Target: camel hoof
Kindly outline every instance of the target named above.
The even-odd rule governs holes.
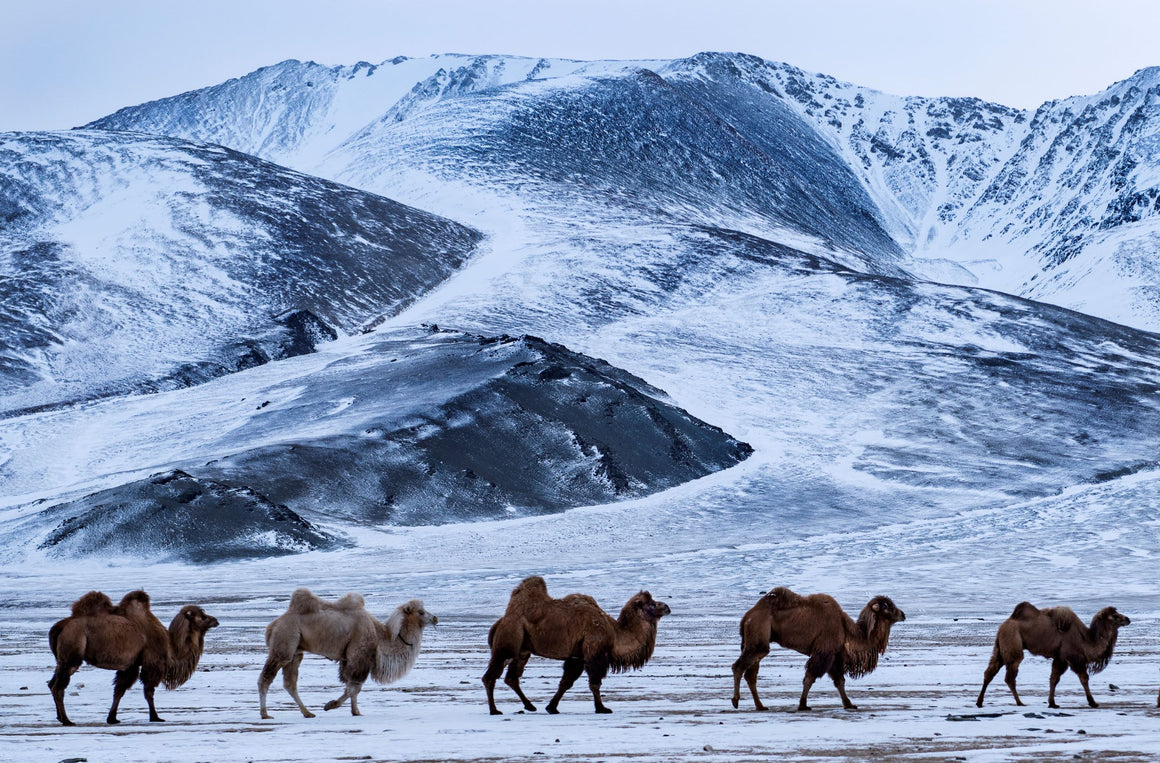
[[[302,715],[306,718],[313,718],[317,716],[313,713],[308,711],[304,711]]]
[[[268,720],[272,720],[272,716],[265,712],[263,712],[259,715],[261,715],[261,719]]]
[[[150,722],[165,722],[165,719],[162,718],[158,716],[159,717],[154,717],[150,718]]]
[[[807,712],[812,711],[812,708],[806,705],[799,705],[798,710],[798,712]]]
[[[730,700],[734,709],[738,709],[739,705],[739,698],[735,697]]]
[[[1090,701],[1089,703],[1090,707],[1094,708],[1098,708],[1099,704],[1098,703],[1094,701]]]
[[[58,719],[62,725],[67,726],[73,726],[76,724],[70,720],[66,719]]]
[[[859,709],[857,705],[853,704],[849,704],[845,706],[845,709],[850,710],[857,710]]]
[[[109,717],[106,722],[108,723],[106,724],[112,725],[119,724],[120,722],[117,718],[113,717]]]
[[[612,710],[606,707],[601,707],[594,710],[598,714],[612,714]]]
[[[329,711],[339,707],[339,702],[335,700],[326,702],[324,706],[324,711]]]
[[[1060,707],[1058,704],[1054,703],[1049,703],[1049,708],[1055,709],[1059,709]]]
[[[536,706],[530,702],[524,704],[525,710],[531,712],[536,712],[537,710]]]
[[[491,709],[490,711],[490,715],[503,715],[502,711],[501,711],[497,709]]]
[[[549,705],[546,709],[546,712],[550,714],[559,714],[559,711],[557,707]]]

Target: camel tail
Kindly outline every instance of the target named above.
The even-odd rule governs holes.
[[[500,621],[498,619],[489,629],[487,641],[489,648],[493,647],[494,635],[498,627]]]
[[[51,651],[55,658],[57,655],[57,644],[60,634],[64,627],[65,621],[62,620],[54,624],[50,630],[49,635],[49,643]]]

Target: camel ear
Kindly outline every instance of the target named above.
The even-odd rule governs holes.
[[[404,606],[404,613],[407,614],[411,614],[414,612],[414,608],[412,605],[408,604]]]
[[[880,603],[878,602],[874,602],[871,607],[872,611],[878,612],[880,609]]]

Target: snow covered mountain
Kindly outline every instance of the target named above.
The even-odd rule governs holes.
[[[644,172],[664,156],[675,175],[655,177],[668,209],[683,217],[764,235],[787,225],[836,246],[875,252],[871,269],[890,263],[932,280],[999,289],[1146,328],[1160,328],[1159,274],[1145,254],[1155,249],[1160,126],[1158,69],[1147,69],[1101,93],[1043,105],[1035,114],[973,99],[897,97],[747,55],[708,53],[677,61],[583,62],[492,57],[444,56],[333,68],[288,61],[212,88],[122,110],[90,126],[176,135],[221,144],[448,213],[414,172],[469,181],[479,157],[508,163],[485,173],[489,181],[581,193],[612,164],[635,198]],[[728,156],[742,166],[723,170],[715,156]],[[893,240],[884,244],[866,225],[883,228]],[[542,141],[553,157],[528,155]],[[692,123],[699,136],[694,141],[681,131]],[[842,211],[840,224],[820,206]],[[771,239],[791,244],[783,229]]]
[[[96,131],[0,135],[0,371],[0,410],[4,412],[119,393],[180,386],[301,352],[395,312],[445,278],[465,261],[479,240],[478,232],[383,198],[294,172],[227,149],[160,137]]]

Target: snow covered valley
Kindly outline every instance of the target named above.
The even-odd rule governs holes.
[[[205,90],[124,110],[81,131],[0,137],[0,289],[5,289],[0,355],[0,602],[0,758],[48,760],[581,759],[929,759],[1154,758],[1160,750],[1160,338],[1155,320],[1156,71],[1147,70],[1097,96],[1044,105],[1036,115],[968,99],[902,99],[746,56],[708,54],[677,62],[573,62],[457,56],[338,68],[287,62]],[[358,719],[343,709],[304,720],[277,682],[270,696],[274,721],[259,721],[256,696],[265,628],[300,585],[329,598],[359,590],[380,617],[414,596],[438,616],[413,672],[391,687],[366,686]],[[518,581],[542,574],[552,594],[589,593],[612,612],[641,588],[670,605],[648,666],[604,681],[611,716],[596,716],[582,680],[552,717],[543,713],[561,664],[533,658],[523,685],[542,711],[524,714],[507,686],[496,687],[504,717],[489,717],[480,678],[487,662],[487,631]],[[118,727],[104,725],[112,674],[85,667],[68,690],[73,729],[53,720],[47,630],[79,595],[95,587],[114,597],[145,587],[163,621],[191,602],[218,618],[200,669],[184,687],[157,695],[164,724],[148,724],[139,688],[126,694]],[[729,705],[740,615],[776,585],[834,595],[849,613],[883,593],[907,613],[875,672],[847,686],[860,710],[844,711],[826,678],[811,691],[812,713],[794,713],[805,657],[774,648],[758,679],[770,714]],[[1130,616],[1110,665],[1091,682],[1101,708],[1088,709],[1071,672],[1060,683],[1058,712],[1046,708],[1048,663],[1029,657],[1019,674],[1024,708],[996,681],[981,711],[973,705],[998,625],[1020,601],[1072,606],[1085,621],[1107,604]],[[333,664],[307,657],[299,687],[313,708],[340,692]],[[305,330],[278,322],[287,314],[314,317]]]

